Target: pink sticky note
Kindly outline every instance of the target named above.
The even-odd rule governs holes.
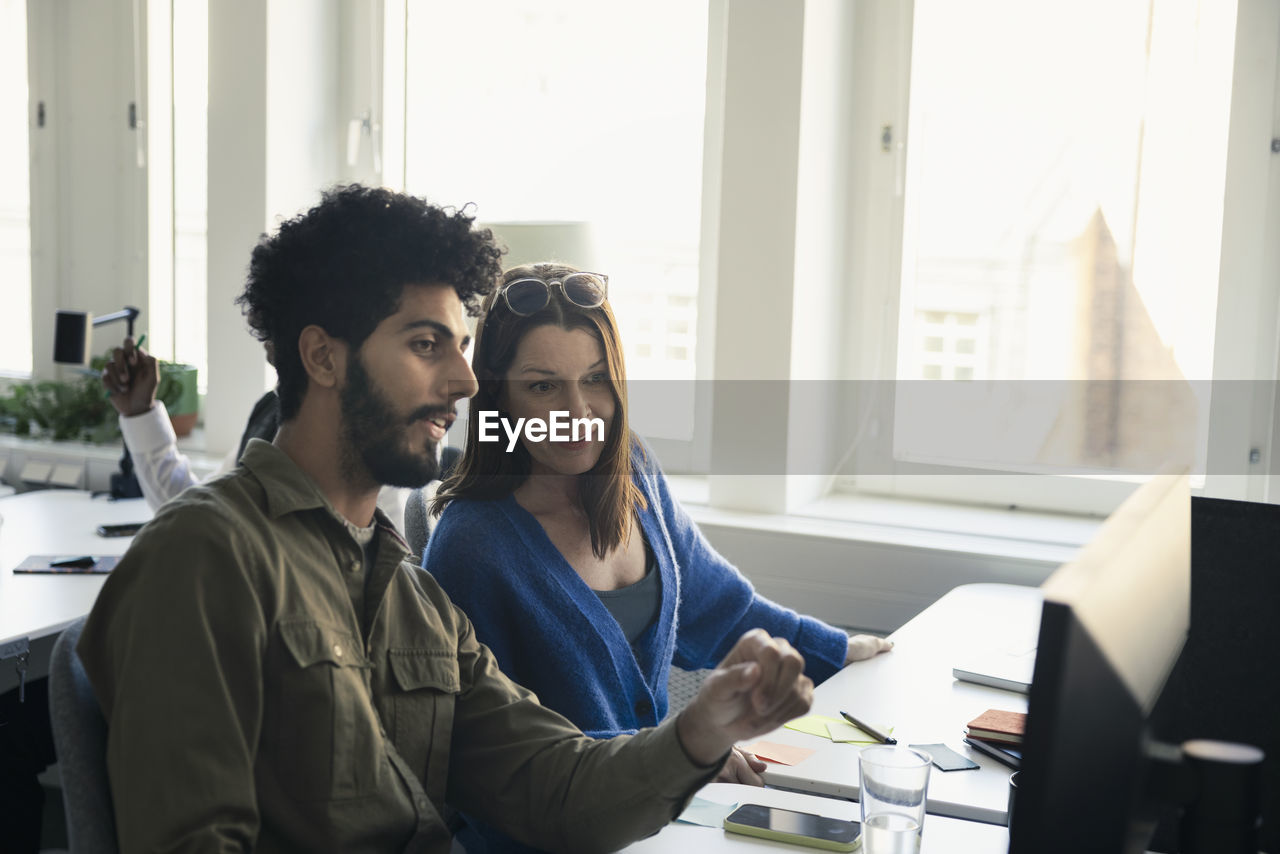
[[[742,749],[754,754],[762,760],[779,764],[790,765],[795,765],[814,754],[816,750],[765,741],[761,741],[746,746]]]

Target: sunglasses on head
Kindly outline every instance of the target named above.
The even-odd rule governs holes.
[[[523,316],[531,315],[541,310],[548,304],[553,289],[558,289],[564,298],[580,308],[595,308],[603,304],[607,295],[608,275],[588,272],[575,272],[560,277],[548,279],[529,276],[512,280],[503,286],[495,296],[495,303],[499,296],[513,313]]]

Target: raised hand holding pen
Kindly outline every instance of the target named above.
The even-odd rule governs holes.
[[[121,347],[115,348],[101,375],[102,384],[108,393],[110,402],[120,415],[127,417],[139,415],[154,408],[155,394],[159,381],[157,360],[144,349],[136,345],[132,337],[125,337]]]

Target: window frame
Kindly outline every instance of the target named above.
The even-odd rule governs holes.
[[[1278,374],[1276,359],[1277,253],[1268,249],[1257,223],[1280,223],[1280,184],[1272,165],[1270,182],[1256,180],[1270,165],[1249,146],[1266,132],[1267,120],[1280,112],[1280,80],[1256,74],[1256,67],[1277,68],[1276,17],[1275,12],[1244,1],[1238,10],[1219,282],[1237,283],[1238,287],[1219,287],[1213,379],[1275,379]],[[892,381],[896,373],[904,217],[902,185],[910,132],[906,119],[912,3],[901,3],[901,17],[896,19],[880,0],[863,3],[854,54],[875,56],[877,67],[896,70],[892,75],[871,75],[861,80],[855,109],[862,134],[892,124],[896,138],[886,155],[858,162],[850,191],[856,206],[851,228],[854,263],[850,285],[854,300],[847,324],[859,332],[845,353],[845,375],[858,380]],[[874,420],[859,468],[887,474],[837,476],[833,482],[833,494],[875,494],[1102,515],[1110,512],[1134,487],[1125,480],[1046,475],[1002,475],[977,469],[891,461],[893,428],[892,415]],[[1255,448],[1261,455],[1247,471],[1264,474],[1277,450],[1271,427],[1275,394],[1254,397],[1248,418],[1227,418],[1221,407],[1210,412],[1208,472],[1196,492],[1258,501],[1277,494],[1264,478],[1212,473],[1244,470],[1240,464]],[[892,400],[877,411],[892,413]]]
[[[688,440],[643,433],[639,434],[669,473],[703,475],[709,471],[711,451],[712,380],[714,376],[716,287],[718,226],[720,218],[720,177],[722,159],[728,0],[709,0],[708,9],[706,90],[703,129],[701,207],[694,363],[693,424]],[[381,145],[383,172],[377,177],[387,186],[403,191],[407,172],[408,128],[406,99],[408,90],[406,53],[408,49],[410,0],[383,0],[382,34],[378,42],[381,52]]]
[[[731,379],[879,379],[891,374],[897,351],[897,284],[901,245],[903,148],[907,134],[903,86],[909,75],[911,4],[888,0],[808,0],[803,4],[740,4],[710,0],[696,362],[695,435],[688,443],[652,437],[651,444],[669,472],[709,473],[712,505],[784,512],[852,486],[846,479],[826,478],[744,479],[723,473],[715,445],[745,417],[713,385]],[[146,175],[81,181],[85,156],[65,129],[67,103],[59,100],[76,79],[70,58],[89,30],[117,33],[103,90],[111,92],[111,125],[103,140],[113,154],[134,147],[115,112],[126,88],[129,28],[114,25],[125,11],[114,7],[72,19],[54,3],[28,6],[31,128],[32,313],[37,320],[64,306],[104,312],[145,297],[149,256],[132,262],[129,248],[102,255],[69,239],[84,218],[73,211],[73,189],[117,212],[113,238],[145,222]],[[1266,236],[1280,230],[1280,170],[1259,138],[1271,139],[1274,117],[1280,115],[1280,80],[1276,79],[1280,11],[1271,4],[1240,0],[1220,280],[1234,284],[1219,291],[1216,378],[1274,380],[1280,373],[1280,248],[1268,245]],[[249,41],[253,80],[266,80],[265,14],[249,22],[211,8],[210,139],[251,138],[257,162],[230,161],[210,145],[209,355],[211,388],[209,447],[215,453],[241,431],[245,410],[258,390],[233,387],[263,363],[230,300],[250,237],[268,227],[298,195],[272,190],[252,199],[231,198],[231,188],[245,171],[277,164],[263,151],[270,111],[259,98],[219,101],[215,86],[246,92],[218,50]],[[341,84],[331,109],[338,119],[331,147],[339,152],[346,121],[370,89],[362,75],[403,73],[403,54],[373,56],[369,31],[348,32],[351,24],[387,27],[385,15],[405,14],[404,0],[375,0],[373,7],[331,13]],[[802,229],[813,176],[805,173],[809,141],[824,128],[814,119],[838,99],[851,124],[833,129],[849,160],[838,191],[843,239],[814,242]],[[1280,416],[1274,393],[1254,399],[1247,417],[1212,411],[1210,463],[1259,450],[1260,462],[1248,470],[1268,473],[1280,447],[1273,426]],[[339,156],[332,171],[280,182],[310,191],[336,180],[383,180],[403,176],[403,122],[396,123],[394,92],[381,86],[384,168],[379,176],[364,162],[350,169]],[[952,500],[1037,506],[1043,490],[1025,475],[1017,480],[1035,493],[1025,501],[1004,484],[982,491],[983,478],[945,475],[929,493]],[[786,310],[744,312],[733,289],[763,282],[748,252],[786,258],[786,275],[769,275],[772,305]],[[1280,495],[1280,476],[1209,477],[1206,493],[1256,499]],[[740,207],[761,171],[785,175],[776,215],[751,221]],[[801,430],[783,406],[761,432],[762,453],[792,454]],[[773,73],[764,96],[772,111],[760,111],[749,62],[782,25],[787,41],[768,45]],[[33,322],[34,375],[53,377],[51,324]],[[804,350],[813,327],[819,339],[844,338],[837,359]],[[1102,512],[1115,501],[1066,498],[1054,505],[1075,512]],[[82,273],[105,260],[118,274],[110,286],[87,284]],[[45,132],[35,132],[34,112],[42,99],[50,104]],[[851,81],[851,91],[814,92],[842,74]],[[889,492],[910,495],[918,484],[893,476]],[[886,123],[895,131],[887,152],[881,151],[881,131]],[[753,117],[743,111],[743,94],[749,92]],[[1074,481],[1061,491],[1093,490]],[[830,303],[831,312],[814,312],[808,306]],[[80,254],[63,258],[60,242]],[[215,259],[239,246],[227,264]],[[758,230],[765,245],[749,246]]]

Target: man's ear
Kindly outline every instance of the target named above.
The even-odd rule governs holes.
[[[334,389],[340,387],[345,378],[348,350],[346,341],[330,336],[321,326],[309,325],[300,332],[298,344],[300,359],[310,381],[321,388]]]

